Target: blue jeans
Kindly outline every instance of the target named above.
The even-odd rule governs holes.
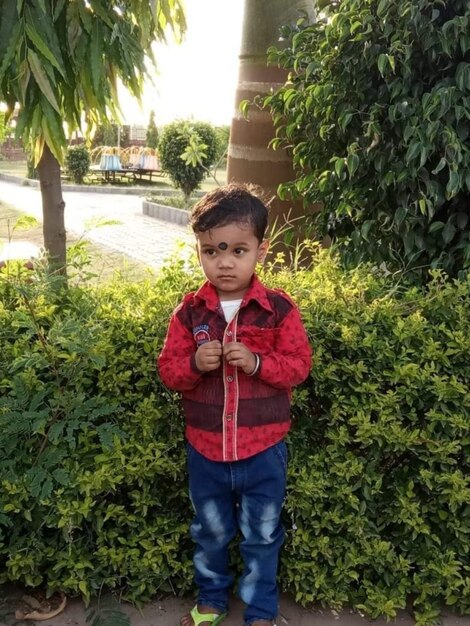
[[[284,532],[280,519],[285,494],[287,454],[285,442],[281,442],[250,458],[233,462],[217,462],[209,460],[188,444],[189,491],[195,514],[191,527],[191,535],[196,545],[194,553],[195,581],[199,589],[198,603],[225,612],[228,606],[229,593],[234,579],[229,570],[228,545],[240,529],[242,537],[240,551],[245,566],[238,587],[239,596],[246,605],[244,616],[246,626],[259,619],[274,620],[278,612],[277,568],[280,549],[284,540]]]

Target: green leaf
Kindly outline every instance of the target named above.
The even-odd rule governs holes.
[[[349,154],[347,158],[347,167],[349,172],[349,176],[352,178],[354,174],[357,170],[359,165],[359,156],[356,154]]]
[[[111,29],[113,28],[113,23],[111,19],[110,20],[110,15],[109,10],[107,6],[103,5],[102,0],[89,0],[89,3],[92,9],[101,19],[103,23]]]
[[[30,215],[21,215],[16,221],[13,226],[13,231],[18,230],[27,230],[35,227],[39,224],[38,220],[34,217]]]
[[[341,175],[344,170],[345,164],[345,162],[344,158],[338,157],[335,161],[335,172],[338,178],[341,179]]]
[[[10,40],[13,32],[14,27],[18,25],[21,20],[19,20],[17,11],[16,0],[4,0],[1,6],[0,18],[0,59],[4,59],[7,48],[11,46]]]
[[[93,88],[98,95],[103,74],[103,35],[100,23],[96,19],[93,24],[93,27],[91,35],[90,52],[90,56],[92,75]]]
[[[338,123],[341,129],[344,131],[353,117],[353,113],[349,111],[346,111],[340,115],[338,119]]]
[[[375,220],[365,220],[361,227],[361,233],[362,237],[366,240],[368,240],[368,236],[370,231],[372,227],[375,223]]]
[[[18,74],[20,88],[21,98],[21,102],[25,102],[27,95],[27,91],[31,74],[27,60],[25,59],[21,64],[19,68],[19,76]]]
[[[448,183],[446,187],[446,193],[448,198],[452,197],[456,194],[460,187],[460,176],[459,172],[455,170],[451,170],[449,175],[449,179]]]
[[[380,54],[377,61],[378,68],[381,75],[384,76],[385,67],[387,66],[388,62],[387,55],[385,54]]]
[[[465,62],[460,62],[457,67],[455,77],[456,83],[460,90],[464,92],[468,89],[470,89],[470,64]]]
[[[66,0],[57,0],[54,9],[53,18],[53,20],[55,23],[63,10],[66,2]]]
[[[389,6],[389,0],[380,0],[380,1],[377,8],[377,14],[379,17],[383,17],[385,13]]]
[[[37,55],[33,50],[29,49],[28,52],[28,60],[31,71],[40,89],[51,105],[60,114],[60,109],[48,78],[44,72],[42,65]]]
[[[449,221],[448,221],[445,226],[443,230],[442,235],[443,239],[446,244],[450,243],[454,237],[456,232],[456,229],[454,225]]]
[[[420,141],[413,141],[408,148],[405,158],[405,162],[408,164],[421,152],[422,145]]]
[[[394,219],[395,223],[399,226],[402,224],[405,219],[407,214],[407,210],[405,206],[400,206],[395,212]]]
[[[46,44],[41,38],[38,32],[34,28],[31,24],[27,23],[25,28],[28,36],[31,41],[46,59],[48,59],[53,66],[58,70],[63,77],[65,77],[65,71],[61,66],[59,62],[52,53],[49,48]]]
[[[439,162],[435,169],[432,170],[432,174],[435,175],[441,171],[447,164],[446,158],[442,157]]]
[[[59,163],[63,163],[63,156],[62,145],[59,138],[55,134],[52,130],[54,123],[50,118],[50,115],[44,114],[42,118],[41,123],[42,130],[44,134],[45,140],[51,151],[57,159]]]
[[[18,21],[13,28],[5,54],[2,63],[0,67],[0,88],[4,78],[5,74],[11,63],[17,51],[20,41],[20,36],[22,28],[22,22]]]

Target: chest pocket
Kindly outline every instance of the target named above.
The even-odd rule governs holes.
[[[274,328],[245,327],[242,329],[238,329],[237,336],[237,340],[245,344],[252,352],[267,353],[272,351],[276,345],[278,333],[278,329]]]

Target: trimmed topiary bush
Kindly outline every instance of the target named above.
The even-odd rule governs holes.
[[[162,170],[168,174],[176,188],[181,190],[187,198],[195,190],[199,188],[202,181],[215,161],[218,153],[219,145],[217,135],[214,128],[209,123],[178,120],[164,127],[159,140],[159,156]],[[190,155],[185,158],[185,154]]]
[[[91,163],[91,159],[89,151],[85,146],[80,145],[71,147],[67,150],[66,159],[66,168],[68,173],[76,184],[82,184],[85,176],[87,175]]]
[[[299,304],[315,352],[311,378],[293,393],[293,428],[289,437],[290,464],[285,516],[287,536],[281,564],[280,583],[304,605],[314,602],[330,607],[353,606],[371,617],[392,616],[409,601],[421,626],[434,624],[443,604],[463,612],[470,612],[469,552],[470,548],[470,281],[453,282],[436,272],[426,288],[407,288],[364,267],[344,272],[334,256],[324,251],[315,257],[314,269],[265,268],[262,277],[268,285],[288,290]],[[104,588],[119,589],[128,600],[145,601],[160,593],[189,593],[192,583],[192,545],[188,530],[192,515],[186,489],[183,426],[178,395],[167,390],[156,377],[155,356],[161,348],[170,314],[184,293],[200,285],[201,273],[181,260],[166,267],[153,279],[132,285],[120,279],[104,286],[57,288],[57,277],[0,272],[0,582],[19,581],[90,598]]]

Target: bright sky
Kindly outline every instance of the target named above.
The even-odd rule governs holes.
[[[175,119],[187,119],[192,118],[199,121],[207,121],[217,125],[230,124],[233,116],[235,104],[235,93],[238,75],[238,58],[240,47],[244,0],[186,0],[187,31],[184,42],[178,45],[171,42],[167,45],[156,44],[157,73],[154,77],[154,86],[148,86],[145,91],[142,110],[136,100],[125,94],[121,95],[121,105],[125,123],[147,125],[151,110],[155,111],[157,125],[162,126]]]

